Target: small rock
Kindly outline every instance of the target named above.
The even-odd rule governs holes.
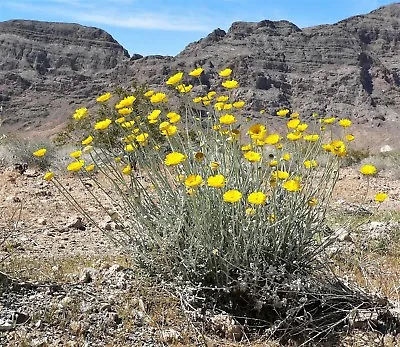
[[[16,203],[20,203],[21,201],[21,200],[18,196],[12,195],[14,196],[10,196],[6,197],[5,201],[6,200],[8,202]]]
[[[35,338],[37,339],[33,339],[30,344],[31,347],[45,347],[49,346],[48,343],[47,338]]]
[[[393,151],[393,148],[389,145],[385,145],[381,147],[380,150],[381,153],[389,152]]]
[[[30,178],[38,177],[40,174],[39,172],[34,169],[30,168],[28,168],[26,167],[25,171],[22,173],[26,176]]]
[[[351,242],[353,241],[349,231],[343,228],[340,228],[335,231],[335,236],[339,241],[344,242],[344,241]]]
[[[169,344],[174,343],[181,341],[182,341],[182,337],[180,333],[174,329],[170,328],[166,329],[165,329],[160,332],[161,338],[164,342]]]
[[[79,282],[84,283],[89,283],[93,281],[95,279],[98,272],[99,271],[93,268],[84,268],[81,273],[79,278]]]
[[[41,225],[47,225],[47,219],[43,218],[38,218],[37,221],[38,224]]]
[[[71,229],[75,229],[82,230],[82,231],[86,230],[86,227],[81,217],[77,216],[79,217],[72,217],[68,220],[66,224],[66,228]]]

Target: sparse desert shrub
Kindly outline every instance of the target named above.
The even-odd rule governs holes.
[[[389,152],[377,153],[369,156],[360,162],[363,163],[369,162],[376,166],[379,171],[386,171],[387,174],[393,178],[396,179],[400,178],[400,153],[396,151],[391,151]]]
[[[150,273],[170,282],[187,284],[191,288],[214,289],[214,305],[238,313],[245,307],[257,316],[266,306],[275,311],[276,320],[285,305],[283,295],[298,288],[298,294],[289,294],[295,303],[308,284],[304,279],[322,267],[323,252],[333,240],[325,223],[325,216],[342,162],[354,137],[346,131],[352,122],[344,119],[313,117],[313,127],[301,120],[300,115],[283,108],[276,113],[276,119],[286,127],[285,133],[279,133],[261,123],[247,123],[243,110],[245,103],[234,96],[239,83],[230,77],[231,69],[220,71],[221,87],[197,97],[191,94],[192,85],[182,83],[183,73],[179,71],[165,82],[171,88],[169,93],[148,90],[144,93],[146,106],[139,110],[135,109],[136,96],[127,95],[114,104],[110,103],[111,94],[107,93],[96,99],[101,104],[100,115],[90,115],[86,109],[77,110],[74,117],[78,124],[83,121],[91,124],[90,131],[82,136],[82,147],[70,154],[73,159],[66,168],[81,180],[90,180],[102,187],[97,171],[110,183],[116,196],[104,189],[105,194],[117,209],[109,215],[120,226],[121,232],[103,231],[127,250],[138,263]],[[56,175],[50,171],[43,177],[53,183],[77,209],[91,219],[89,212],[62,187]],[[98,204],[108,211],[103,199],[95,195],[83,184],[93,198],[93,204]],[[203,70],[199,68],[190,73],[190,78],[199,78]],[[341,128],[341,137],[332,137],[337,122]],[[322,155],[326,158],[323,168],[316,159]],[[175,98],[175,103],[169,104],[170,98]],[[316,133],[308,129],[321,129]],[[365,175],[374,174],[366,170]]]
[[[43,139],[36,139],[20,138],[12,136],[7,136],[0,144],[0,157],[4,166],[13,166],[16,164],[20,164],[27,165],[27,167],[35,167],[44,170],[48,169],[50,166],[54,166],[57,160],[57,153],[50,141]],[[41,147],[46,147],[50,153],[40,159],[32,155],[32,152]]]

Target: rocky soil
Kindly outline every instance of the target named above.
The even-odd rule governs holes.
[[[42,180],[41,173],[29,169],[22,175],[11,168],[6,168],[0,172],[0,227],[2,240],[0,254],[1,263],[0,282],[0,346],[139,346],[194,345],[220,346],[233,345],[229,325],[222,325],[224,330],[213,333],[208,332],[202,338],[202,329],[189,324],[181,311],[179,300],[163,286],[141,275],[121,249],[110,242],[94,225],[83,219],[65,202],[65,198],[49,183]],[[340,242],[331,252],[357,252],[358,245],[371,239],[389,240],[394,230],[399,230],[398,217],[380,222],[366,220],[361,236],[349,229],[338,229]],[[350,216],[364,211],[356,199],[365,187],[361,186],[356,168],[349,168],[344,171],[335,193],[333,206],[341,214]],[[380,206],[383,212],[400,210],[400,183],[382,173],[370,181],[371,192],[366,199],[368,208],[373,209],[369,203],[374,191],[389,191],[391,198]],[[381,335],[374,333],[360,333],[343,337],[342,346],[393,346],[400,346],[400,335]],[[391,288],[400,281],[400,265],[384,257],[378,274],[374,274],[377,286]],[[75,178],[66,175],[61,181],[69,191],[90,209],[91,199],[83,193]],[[104,212],[92,208],[91,213],[94,219],[114,233],[119,232]],[[277,344],[260,340],[252,342],[252,346],[273,346]],[[367,263],[364,271],[369,271]],[[392,299],[397,299],[392,291]]]
[[[274,21],[264,20],[258,23],[234,22],[227,32],[217,29],[201,40],[189,44],[181,53],[174,57],[129,55],[110,35],[100,29],[60,23],[49,23],[30,21],[12,21],[0,23],[0,103],[2,107],[3,131],[22,131],[54,133],[59,130],[77,107],[93,105],[93,100],[100,92],[112,90],[117,85],[129,86],[134,79],[158,88],[165,80],[167,76],[179,70],[189,71],[196,66],[202,66],[206,71],[200,81],[193,79],[189,81],[195,85],[202,84],[207,89],[215,84],[218,70],[230,66],[241,85],[235,94],[249,102],[246,111],[255,117],[262,108],[272,112],[281,107],[287,107],[306,115],[315,112],[322,114],[349,117],[358,124],[357,129],[366,138],[363,144],[370,147],[388,145],[397,146],[400,108],[400,79],[399,50],[400,4],[396,3],[378,9],[368,14],[345,19],[335,24],[306,28],[301,28],[287,21]]]

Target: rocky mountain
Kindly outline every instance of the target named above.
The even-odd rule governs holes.
[[[3,117],[6,126],[21,130],[34,127],[47,128],[49,120],[55,124],[62,124],[74,108],[90,100],[100,92],[134,79],[156,87],[162,84],[167,76],[179,70],[188,71],[197,66],[202,66],[207,72],[200,81],[206,88],[217,80],[217,71],[230,66],[241,86],[235,93],[249,102],[247,112],[256,116],[260,109],[272,110],[285,106],[305,114],[317,113],[350,117],[366,129],[379,129],[376,135],[372,134],[367,138],[392,143],[397,139],[397,130],[400,126],[400,3],[382,7],[368,14],[349,18],[332,25],[323,25],[301,29],[289,21],[234,22],[227,32],[218,28],[204,38],[187,46],[181,53],[174,57],[153,56],[129,58],[128,53],[103,30],[76,25],[25,21],[13,21],[0,23],[0,101],[3,105]],[[190,83],[199,84],[194,78]]]
[[[129,58],[127,51],[107,33],[101,29],[84,27],[76,24],[54,23],[31,21],[14,20],[0,23],[0,104],[2,108],[1,115],[5,129],[21,131],[54,129],[57,125],[63,124],[72,110],[96,95],[110,84],[109,72],[114,70],[120,64]]]

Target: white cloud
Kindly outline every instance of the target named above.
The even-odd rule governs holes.
[[[114,0],[110,8],[110,1],[104,0],[97,0],[95,3],[81,0],[38,0],[34,3],[25,0],[17,1],[3,0],[2,5],[35,15],[45,15],[55,21],[72,21],[81,23],[84,22],[99,26],[105,25],[124,28],[147,29],[153,29],[167,31],[176,31],[207,32],[213,29],[211,26],[203,24],[210,19],[194,17],[188,14],[176,15],[158,10],[157,12],[147,12],[134,6],[135,0]],[[115,9],[119,7],[123,7],[119,12]],[[129,14],[134,12],[134,15]]]

